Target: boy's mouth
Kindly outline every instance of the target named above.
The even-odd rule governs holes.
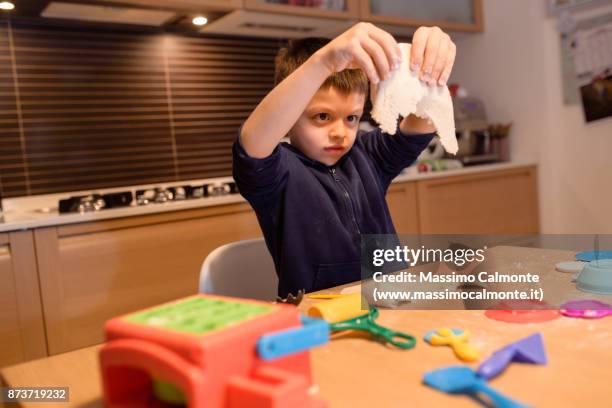
[[[342,146],[327,146],[329,147],[325,147],[324,150],[325,151],[329,153],[341,153],[346,149]]]

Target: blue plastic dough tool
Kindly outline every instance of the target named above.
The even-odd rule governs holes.
[[[329,340],[330,329],[329,325],[325,320],[303,316],[300,318],[303,326],[271,333],[260,337],[257,343],[257,351],[259,356],[264,360],[272,360],[309,349],[328,342]]]
[[[510,344],[496,351],[479,366],[477,370],[478,376],[488,380],[498,375],[512,362],[518,362],[545,365],[547,362],[547,358],[542,337],[540,333],[536,333],[532,335]]]
[[[597,250],[595,251],[584,251],[576,253],[576,260],[587,262],[598,260],[607,259],[612,259],[612,250]]]
[[[453,366],[435,370],[425,374],[423,378],[424,383],[436,389],[447,393],[456,394],[469,394],[482,393],[488,396],[497,408],[522,408],[526,406],[505,396],[489,386],[484,379],[477,377],[474,371],[468,367],[464,366]]]

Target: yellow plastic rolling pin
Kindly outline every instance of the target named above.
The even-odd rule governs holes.
[[[332,298],[315,304],[308,309],[307,315],[311,317],[321,318],[325,320],[329,323],[335,323],[343,321],[367,314],[368,312],[367,303],[365,309],[362,309],[362,297],[360,293],[355,293]]]

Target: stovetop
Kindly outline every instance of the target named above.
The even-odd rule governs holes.
[[[144,206],[160,204],[169,202],[199,199],[239,193],[235,182],[213,182],[201,184],[190,184],[168,187],[159,186],[142,189],[119,191],[103,194],[95,193],[73,196],[59,200],[58,209],[60,214],[69,213],[84,213],[102,211],[109,209],[136,206]]]

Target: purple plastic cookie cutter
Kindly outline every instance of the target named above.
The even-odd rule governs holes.
[[[519,362],[543,365],[547,363],[547,358],[541,334],[536,333],[532,335],[508,345],[503,348],[496,351],[480,365],[477,371],[477,375],[488,380],[500,374],[510,362]]]
[[[578,300],[574,301],[570,301],[560,306],[560,313],[565,316],[579,318],[602,318],[609,315],[612,315],[612,305],[595,300]]]

